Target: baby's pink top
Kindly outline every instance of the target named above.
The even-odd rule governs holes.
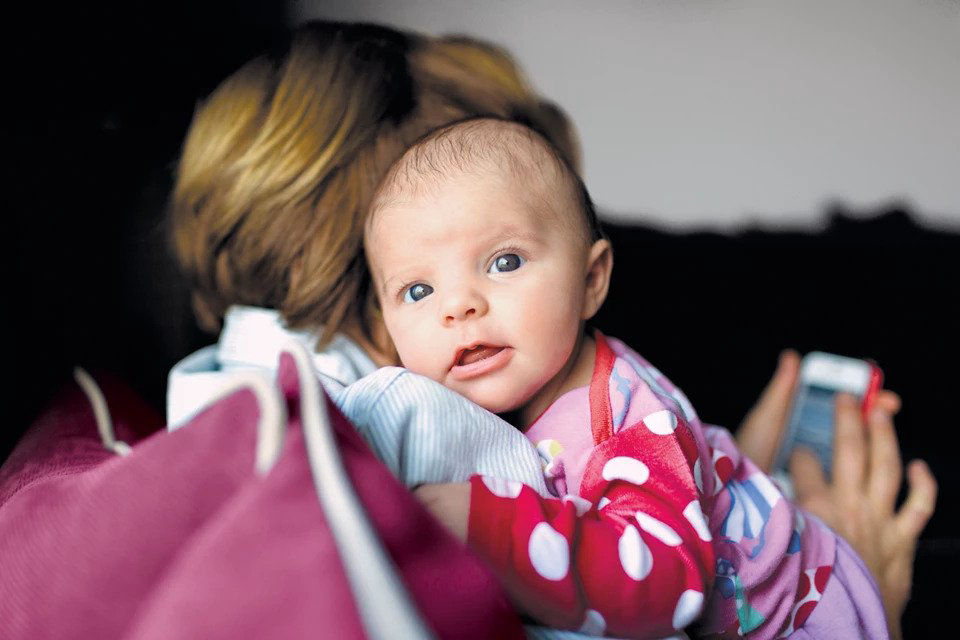
[[[775,638],[799,628],[816,605],[833,566],[836,534],[786,500],[771,480],[739,451],[727,430],[702,424],[685,396],[658,371],[620,341],[597,334],[597,356],[590,386],[574,389],[557,399],[525,433],[541,452],[547,484],[556,498],[543,498],[520,484],[477,476],[472,479],[469,538],[519,594],[525,608],[546,624],[593,633],[633,637],[663,637],[696,621],[697,633],[722,637]]]

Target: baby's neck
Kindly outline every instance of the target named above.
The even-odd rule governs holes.
[[[570,390],[589,385],[591,380],[595,361],[596,345],[593,337],[582,332],[564,368],[532,397],[525,405],[502,417],[524,431],[532,425],[555,400]]]

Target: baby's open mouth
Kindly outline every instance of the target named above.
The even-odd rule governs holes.
[[[485,345],[479,345],[471,349],[467,349],[463,351],[457,361],[458,366],[465,366],[490,357],[502,351],[504,347],[496,347]]]

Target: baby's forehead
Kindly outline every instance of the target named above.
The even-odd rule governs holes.
[[[452,184],[465,180],[475,180],[478,186],[489,185],[493,188],[514,189],[533,205],[560,216],[579,215],[575,188],[576,178],[557,152],[538,133],[518,123],[489,119],[482,119],[459,123],[442,129],[409,148],[389,171],[378,190],[371,207],[371,217],[392,202],[414,200],[435,195]]]

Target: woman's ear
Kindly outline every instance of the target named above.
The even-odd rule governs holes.
[[[612,248],[608,239],[601,239],[594,242],[589,250],[587,259],[584,304],[582,311],[582,320],[588,320],[594,316],[603,304],[608,292],[613,263]]]

